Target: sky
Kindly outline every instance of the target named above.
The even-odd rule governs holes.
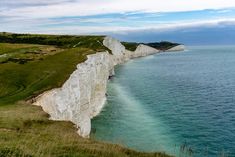
[[[235,0],[128,0],[43,0],[0,0],[0,32],[34,33],[61,34],[105,34],[115,36],[121,40],[138,41],[173,40],[183,42],[187,41],[190,37],[196,41],[197,38],[206,37],[211,41],[226,36],[228,41],[234,34],[228,31],[234,31],[233,28],[235,25]]]

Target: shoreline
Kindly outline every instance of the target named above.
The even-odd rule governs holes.
[[[70,121],[75,124],[78,129],[78,134],[83,137],[88,138],[90,134],[91,130],[91,119],[99,114],[102,110],[105,104],[106,100],[107,83],[108,83],[110,77],[114,76],[115,74],[114,70],[116,65],[122,64],[132,59],[137,58],[143,57],[162,52],[154,48],[141,44],[137,47],[135,51],[131,51],[127,50],[121,43],[121,42],[111,37],[105,37],[103,44],[105,46],[111,50],[112,54],[110,54],[106,51],[107,52],[97,52],[96,54],[88,55],[86,61],[77,65],[77,69],[70,75],[69,79],[65,82],[61,88],[58,88],[47,91],[37,96],[33,105],[41,106],[44,111],[49,114],[51,120],[66,121]],[[184,50],[184,45],[179,45],[168,50],[170,51],[180,51]]]

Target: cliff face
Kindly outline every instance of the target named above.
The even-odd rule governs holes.
[[[68,80],[64,84],[61,88],[54,89],[46,92],[38,96],[34,105],[42,106],[43,110],[49,114],[52,120],[57,120],[70,121],[77,125],[79,135],[85,137],[89,137],[91,129],[91,119],[98,114],[101,110],[105,102],[106,98],[106,89],[109,76],[114,75],[114,66],[125,62],[132,58],[140,57],[150,55],[159,52],[159,51],[155,49],[148,46],[143,45],[139,45],[136,50],[133,52],[126,50],[124,46],[117,40],[110,37],[106,37],[103,42],[104,45],[112,51],[112,55],[107,52],[101,52],[91,55],[87,56],[88,58],[85,62],[77,65],[77,69],[73,72]]]
[[[176,46],[172,48],[167,50],[166,52],[177,51],[184,51],[185,50],[185,46],[183,45],[180,45]]]
[[[91,126],[90,119],[98,114],[102,108],[105,102],[106,87],[110,71],[110,57],[108,52],[100,52],[100,53],[89,55],[87,61],[83,63],[77,65],[77,69],[73,72],[68,80],[64,84],[61,88],[55,89],[44,93],[38,97],[34,105],[42,106],[43,110],[49,114],[52,120],[61,120],[70,121],[74,123],[79,128],[78,133],[84,137],[88,137],[90,132]]]
[[[119,41],[115,39],[110,37],[106,37],[103,42],[103,45],[110,49],[111,50],[113,55],[111,55],[112,61],[113,59],[114,66],[118,64],[124,63],[125,62],[131,59],[135,58],[142,57],[154,54],[160,52],[160,51],[149,46],[141,44],[137,47],[135,51],[132,51],[126,50],[124,46]]]

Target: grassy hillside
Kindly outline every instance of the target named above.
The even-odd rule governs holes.
[[[175,43],[174,43],[166,41],[161,41],[163,42],[146,43],[142,43],[128,42],[122,42],[122,43],[126,48],[127,49],[131,51],[135,51],[139,44],[142,44],[147,45],[151,47],[155,48],[162,51],[165,51],[173,47],[180,45],[181,44]]]
[[[93,50],[98,51],[108,50],[107,48],[103,46],[102,41],[103,43],[104,36],[80,36],[60,35],[46,35],[30,34],[32,35],[27,34],[23,34],[5,33],[0,33],[0,42],[9,43],[17,43],[32,44],[51,45],[52,45],[65,48],[73,48],[77,47],[82,48],[89,48]]]
[[[125,47],[126,49],[131,51],[135,51],[139,44],[140,43],[130,42],[122,42],[122,43]]]
[[[43,112],[40,107],[33,106],[24,102],[20,102],[13,105],[5,106],[0,106],[0,156],[3,157],[9,156],[8,157],[32,156],[39,157],[57,157],[61,156],[72,157],[136,157],[166,157],[168,156],[163,154],[157,153],[142,153],[138,152],[128,149],[122,147],[118,145],[109,144],[92,140],[82,138],[77,134],[75,129],[72,123],[68,122],[57,122],[48,120],[48,115]]]
[[[165,51],[181,44],[175,43],[174,43],[166,41],[160,41],[162,42],[148,43],[147,44],[147,45],[157,49],[160,50]]]
[[[53,88],[60,87],[75,69],[77,64],[86,60],[86,55],[96,52],[91,49],[81,48],[61,49],[49,46],[24,45],[6,44],[0,44],[0,50],[3,49],[0,53],[2,56],[0,59],[0,99],[0,104],[3,105],[11,104],[17,101],[27,99],[44,91]],[[11,50],[7,51],[7,47],[11,46]],[[3,51],[5,52],[3,55]]]
[[[0,121],[0,156],[18,156],[56,156],[74,156],[89,157],[93,156],[102,157],[126,157],[124,156],[148,157],[152,156],[159,157],[166,157],[167,155],[156,153],[142,153],[124,148],[118,145],[108,144],[79,137],[73,124],[69,122],[60,122],[50,121],[48,115],[42,111],[40,107],[33,106],[25,101],[45,91],[53,88],[60,87],[75,69],[77,64],[86,60],[86,56],[93,53],[106,50],[104,46],[99,43],[103,40],[103,36],[60,36],[38,35],[17,35],[5,33],[0,33]]]

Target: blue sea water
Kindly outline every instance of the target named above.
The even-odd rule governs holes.
[[[189,47],[185,52],[176,52],[162,53],[129,61],[127,64],[119,65],[116,69],[116,76],[108,83],[108,99],[106,105],[100,115],[92,120],[92,138],[113,143],[121,144],[130,148],[141,151],[163,151],[178,156],[186,155],[200,157],[231,156],[235,156],[235,46],[199,46],[197,47]]]

